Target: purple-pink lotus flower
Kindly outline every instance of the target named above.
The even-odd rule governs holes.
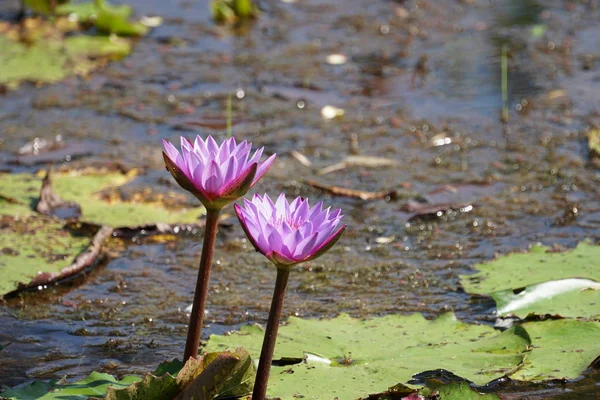
[[[251,201],[244,199],[244,206],[234,205],[236,213],[247,236],[255,248],[279,267],[290,267],[299,263],[312,260],[323,254],[337,242],[346,226],[339,224],[343,217],[340,209],[331,212],[330,208],[324,209],[321,202],[310,208],[308,200],[299,197],[289,203],[282,193],[274,204],[268,195],[254,195]]]
[[[187,139],[181,136],[181,154],[170,142],[163,140],[164,150],[163,157],[167,167],[179,185],[193,194],[200,200],[207,209],[220,209],[230,202],[244,195],[267,171],[274,161],[275,154],[264,161],[259,162],[263,152],[263,148],[258,149],[251,157],[251,143],[244,141],[238,144],[234,138],[227,139],[220,146],[210,135],[205,140],[198,135],[193,143]]]

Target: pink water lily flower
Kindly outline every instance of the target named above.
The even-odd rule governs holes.
[[[290,267],[299,263],[312,260],[320,256],[335,244],[345,229],[346,225],[339,225],[343,217],[340,209],[332,211],[328,208],[324,209],[321,202],[312,207],[309,206],[308,200],[298,197],[289,204],[284,194],[281,194],[274,204],[268,195],[254,195],[251,201],[244,199],[244,206],[234,205],[236,213],[247,236],[255,248],[279,267]]]
[[[166,166],[180,186],[194,194],[203,204],[208,209],[220,209],[230,202],[244,195],[267,171],[274,161],[275,154],[264,161],[259,162],[263,152],[263,148],[259,149],[250,157],[252,144],[245,141],[238,144],[233,137],[226,140],[219,146],[211,135],[204,139],[198,135],[193,142],[181,136],[181,153],[170,142],[163,140],[164,149],[163,156]]]

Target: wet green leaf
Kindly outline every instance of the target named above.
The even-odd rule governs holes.
[[[128,16],[119,10],[115,11],[112,9],[101,7],[103,8],[98,9],[97,15],[95,21],[95,25],[98,30],[102,32],[124,36],[143,36],[147,34],[150,28],[138,22],[128,20]]]
[[[258,13],[258,8],[254,5],[252,0],[212,0],[211,5],[211,9],[214,20],[218,22],[233,23],[239,19],[255,17]]]
[[[35,42],[27,45],[11,38],[0,35],[0,83],[15,87],[20,81],[27,81],[47,83],[54,83],[74,74],[85,75],[105,63],[107,59],[119,58],[128,55],[131,50],[131,43],[123,39],[110,37],[74,36],[63,38],[57,36]]]
[[[232,352],[209,353],[197,359],[191,359],[175,374],[166,372],[160,376],[148,374],[143,377],[131,375],[119,380],[108,374],[93,372],[86,378],[73,383],[35,381],[29,385],[16,389],[8,389],[0,394],[4,398],[19,400],[84,400],[100,398],[107,400],[155,400],[174,399],[183,394],[194,395],[186,398],[193,398],[199,400],[211,400],[219,396],[229,395],[238,397],[247,394],[251,391],[254,375],[254,367],[249,355],[244,349],[237,349]],[[175,360],[174,362],[161,364],[163,370],[171,370],[182,364]],[[250,384],[238,380],[242,377],[251,376]]]
[[[40,14],[51,14],[51,9],[50,0],[24,0],[25,5],[33,11]],[[69,0],[57,0],[56,4],[65,3]]]
[[[130,227],[158,223],[189,223],[197,221],[204,211],[201,207],[188,209],[170,208],[159,202],[125,201],[118,196],[102,195],[103,191],[109,191],[129,182],[134,176],[114,172],[80,173],[75,171],[71,173],[57,173],[52,175],[52,183],[55,193],[65,201],[73,201],[81,205],[82,211],[82,221],[115,227]],[[39,176],[28,174],[0,174],[0,194],[9,197],[17,202],[3,204],[2,214],[15,216],[22,215],[28,216],[34,214],[33,209],[38,198],[42,180]]]
[[[168,373],[161,376],[156,376],[152,374],[148,374],[139,382],[134,383],[126,388],[111,388],[107,391],[105,400],[158,400],[179,398],[178,395],[193,394],[193,398],[199,400],[210,400],[219,396],[238,396],[248,394],[251,390],[253,382],[249,385],[240,381],[238,377],[250,375],[253,379],[255,374],[252,362],[248,353],[242,349],[238,349],[233,352],[208,353],[197,359],[190,359],[176,375]]]
[[[600,283],[585,279],[564,279],[530,286],[515,294],[512,289],[491,294],[497,304],[497,314],[502,315],[512,314],[524,318],[531,314],[543,315],[547,314],[566,317],[579,317],[600,319]]]
[[[463,383],[453,383],[443,386],[439,388],[439,400],[498,400],[500,399],[497,395],[493,394],[483,394],[478,392],[472,388],[466,383],[462,382]]]
[[[530,336],[532,343],[531,351],[524,360],[523,366],[510,377],[514,379],[529,381],[537,381],[553,379],[575,379],[600,355],[600,323],[565,319],[566,320],[553,320],[538,322],[529,322],[522,325]]]
[[[68,267],[77,255],[87,248],[90,239],[85,237],[75,237],[62,228],[64,224],[49,218],[40,216],[36,217],[16,218],[8,216],[0,216],[0,296],[17,289],[19,283],[29,284],[39,273],[53,274],[57,273]]]
[[[153,373],[156,376],[160,376],[164,375],[168,373],[174,376],[181,370],[183,366],[183,362],[175,358],[174,360],[161,363]]]
[[[572,317],[599,318],[600,314],[600,290],[600,270],[597,266],[597,261],[600,257],[600,247],[584,242],[573,250],[562,252],[548,252],[546,247],[534,246],[529,253],[517,253],[503,256],[491,262],[474,266],[481,272],[471,275],[461,275],[461,283],[467,292],[492,296],[496,302],[499,315],[513,314],[523,318],[530,314],[548,314]]]
[[[126,387],[142,379],[137,376],[125,376],[121,381],[108,374],[96,372],[92,372],[89,376],[79,381],[72,383],[60,383],[56,381],[47,382],[37,381],[20,389],[10,389],[1,393],[0,396],[10,399],[19,400],[87,400],[91,397],[103,397],[109,386],[114,388],[119,387]]]
[[[331,320],[307,320],[291,317],[287,325],[281,326],[275,351],[275,360],[284,357],[297,358],[305,357],[304,361],[296,365],[272,366],[269,388],[270,396],[292,399],[296,396],[302,396],[306,399],[335,398],[353,399],[380,392],[398,383],[408,382],[415,373],[438,368],[443,368],[474,382],[482,384],[513,371],[523,358],[523,351],[529,342],[514,329],[501,333],[488,326],[468,325],[460,322],[451,314],[446,314],[433,321],[429,321],[419,314],[409,316],[393,315],[362,321],[343,314]],[[226,336],[212,335],[205,350],[212,351],[243,346],[256,358],[259,354],[264,332],[256,326],[246,326],[238,333]]]
[[[57,15],[75,15],[80,22],[92,22],[97,16],[99,8],[97,3],[99,1],[89,1],[85,2],[73,2],[57,7]],[[100,8],[107,10],[112,14],[124,19],[130,18],[134,10],[129,6],[125,4],[115,5],[106,1],[102,1],[100,4]]]

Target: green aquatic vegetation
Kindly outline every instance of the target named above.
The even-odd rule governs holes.
[[[144,200],[144,195],[137,196],[143,200],[128,201],[115,194],[115,190],[131,181],[136,174],[127,175],[117,172],[105,172],[101,171],[89,172],[72,171],[67,173],[56,173],[52,175],[52,185],[55,193],[65,201],[72,201],[81,205],[82,212],[81,221],[114,227],[131,227],[159,223],[195,223],[204,212],[203,207],[169,207],[162,202]],[[31,216],[35,214],[34,205],[38,198],[42,180],[41,176],[30,174],[0,174],[0,196],[11,201],[6,201],[2,208],[2,214],[14,216]]]
[[[63,272],[67,275],[78,272],[77,268],[71,270],[71,266],[77,256],[90,246],[90,237],[76,234],[65,228],[65,222],[39,214],[35,210],[40,194],[42,180],[41,176],[30,174],[0,174],[0,255],[0,296],[35,282],[41,286],[48,282],[63,278]],[[134,174],[126,175],[114,172],[104,172],[86,173],[73,171],[69,173],[58,173],[53,175],[53,188],[55,193],[64,200],[79,204],[81,208],[80,221],[114,228],[123,227],[134,227],[164,223],[196,223],[205,210],[201,207],[186,208],[172,206],[168,207],[160,201],[127,201],[114,194],[115,190],[133,179]]]
[[[600,246],[583,242],[576,249],[562,252],[551,252],[543,246],[534,246],[528,253],[515,253],[500,257],[493,261],[475,266],[479,273],[461,276],[461,283],[466,292],[481,295],[489,295],[496,301],[497,311],[500,315],[512,314],[522,318],[530,314],[542,315],[549,314],[565,317],[599,319],[600,287],[600,269],[596,266],[600,257]]]
[[[258,16],[258,9],[252,0],[212,0],[211,5],[211,10],[213,18],[215,21],[223,23],[234,23],[241,19],[252,18]]]
[[[133,11],[129,5],[114,5],[109,2],[97,1],[69,3],[58,1],[53,14],[57,17],[53,23],[42,19],[26,19],[23,24],[1,23],[0,30],[0,84],[15,88],[20,82],[27,81],[38,83],[54,83],[72,75],[86,75],[103,66],[109,61],[122,58],[130,54],[132,47],[132,42],[119,36],[144,36],[150,31],[148,26],[131,18]],[[42,15],[51,13],[48,0],[27,0],[26,5]],[[107,35],[91,35],[83,33],[92,24],[99,32]]]
[[[63,223],[49,218],[40,216],[20,218],[15,218],[7,216],[0,216],[0,280],[0,296],[18,288],[20,283],[28,284],[40,273],[52,274],[58,273],[70,265],[74,257],[86,249],[89,243],[89,238],[74,236],[67,230],[63,228]]]
[[[566,319],[564,320],[552,320],[537,322],[529,322],[521,325],[527,332],[532,342],[531,348],[520,369],[510,376],[513,379],[528,381],[540,381],[554,379],[576,379],[600,354],[600,322],[572,320]]]
[[[282,360],[272,367],[268,392],[269,396],[290,399],[301,396],[306,399],[335,398],[353,399],[381,392],[399,383],[407,384],[414,374],[428,370],[443,368],[480,385],[515,371],[523,360],[529,342],[521,328],[513,328],[504,332],[495,331],[492,327],[462,323],[451,314],[445,314],[432,321],[427,321],[420,313],[408,316],[392,315],[362,321],[343,314],[331,320],[307,320],[291,317],[287,324],[280,328],[275,349],[275,360]],[[205,351],[214,351],[243,346],[254,357],[258,357],[264,331],[256,326],[245,326],[239,332],[224,336],[211,335]]]
[[[206,400],[222,396],[240,397],[249,393],[254,375],[254,369],[249,354],[240,348],[233,352],[209,353],[198,359],[191,359],[182,367],[179,361],[161,365],[154,373],[143,376],[129,375],[120,380],[106,373],[93,372],[87,377],[72,384],[61,381],[36,381],[29,385],[16,389],[9,389],[1,393],[2,398],[18,400],[32,399],[45,400],[84,400],[100,398],[107,400],[155,400],[172,399],[180,395],[184,398],[190,398],[189,393],[202,393],[201,397],[193,397]]]
[[[115,37],[101,36],[56,36],[26,44],[13,38],[0,34],[0,77],[0,83],[15,88],[20,82],[27,81],[38,83],[52,83],[57,82],[71,75],[85,75],[104,65],[110,60],[122,58],[131,52],[131,43],[127,40]]]
[[[89,398],[102,397],[105,395],[109,387],[118,388],[125,388],[129,386],[133,383],[141,380],[140,376],[125,376],[121,381],[111,375],[104,373],[92,372],[89,376],[79,381],[72,383],[64,383],[60,381],[53,380],[49,382],[40,381],[36,381],[31,384],[21,388],[15,389],[8,389],[0,394],[4,398],[18,400],[34,399],[41,400],[88,400]]]

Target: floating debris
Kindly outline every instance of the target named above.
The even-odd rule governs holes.
[[[321,114],[323,118],[328,119],[332,119],[343,116],[344,114],[344,110],[330,105],[325,105],[321,110]]]
[[[345,55],[341,54],[331,54],[326,57],[326,62],[331,65],[341,65],[346,63],[347,62],[347,58]]]
[[[470,212],[474,209],[474,205],[471,203],[440,203],[436,204],[422,203],[412,200],[410,200],[400,208],[401,211],[409,213],[415,213],[407,220],[410,221],[421,218],[439,218],[451,213],[466,213]]]
[[[322,169],[316,174],[321,175],[330,173],[336,171],[346,169],[346,168],[356,166],[373,168],[388,167],[399,165],[399,162],[393,159],[371,156],[360,156],[355,155],[347,157],[341,162]]]
[[[310,167],[312,166],[312,162],[303,154],[293,149],[290,153],[291,156],[295,159],[301,164],[306,167]]]
[[[310,180],[305,180],[304,183],[310,186],[324,191],[336,196],[342,196],[347,197],[358,198],[364,200],[373,200],[384,199],[388,200],[397,198],[397,194],[396,191],[385,191],[371,192],[358,190],[323,184]]]

